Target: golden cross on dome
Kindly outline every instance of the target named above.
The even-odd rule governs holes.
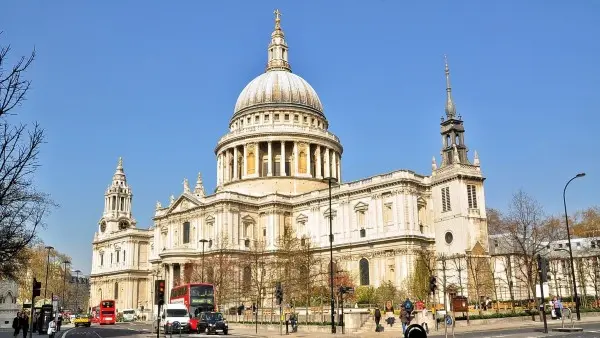
[[[276,25],[276,29],[279,29],[280,27],[280,23],[281,17],[280,19],[281,13],[277,8],[274,12],[275,16]]]

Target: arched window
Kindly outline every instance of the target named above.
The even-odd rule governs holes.
[[[360,285],[368,285],[370,284],[369,277],[369,263],[367,259],[366,258],[362,258],[359,262]]]
[[[250,291],[252,275],[251,277],[251,268],[250,266],[246,266],[243,270],[243,287],[244,291]]]
[[[117,298],[118,300],[119,292],[118,286],[119,288],[118,282],[115,282],[114,285],[114,297],[115,301]]]

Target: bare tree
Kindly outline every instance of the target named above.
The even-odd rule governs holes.
[[[482,297],[490,294],[492,288],[490,279],[492,275],[490,269],[489,257],[485,255],[481,255],[470,253],[466,256],[469,275],[469,294],[475,294],[477,302],[480,302]],[[479,306],[479,313],[482,314],[482,308]]]
[[[462,296],[464,296],[464,287],[463,283],[464,281],[464,277],[467,267],[467,257],[464,255],[456,254],[449,257],[453,266],[453,270],[457,273],[457,280],[459,288],[460,294]]]
[[[229,239],[227,233],[224,233],[213,241],[214,250],[205,256],[204,263],[204,280],[202,280],[202,260],[195,260],[192,265],[190,282],[208,282],[213,284],[215,288],[215,302],[219,307],[229,301],[233,301],[235,278],[231,278],[234,274],[235,260],[230,253]]]
[[[535,295],[535,286],[537,279],[537,256],[545,251],[548,243],[561,237],[562,231],[560,223],[552,220],[545,217],[542,207],[535,199],[527,194],[523,191],[519,191],[514,194],[509,207],[509,212],[500,224],[500,232],[502,235],[502,239],[499,243],[503,252],[508,254],[512,254],[517,264],[513,264],[512,269],[516,268],[519,272],[513,276],[523,281],[527,288],[529,296]]]
[[[264,241],[257,240],[253,241],[242,262],[244,271],[243,272],[243,276],[244,288],[245,290],[257,307],[261,307],[264,299],[267,294],[267,290],[268,286],[271,286],[270,279],[273,271],[271,271],[272,263],[269,258],[266,248],[266,244]],[[258,319],[258,309],[256,315]]]
[[[441,283],[443,294],[444,309],[447,309],[447,298],[448,290],[447,292],[448,285],[448,281],[452,276],[448,275],[449,269],[450,258],[444,253],[439,253],[436,260],[438,264],[438,268],[441,273]]]
[[[308,313],[311,306],[311,297],[313,293],[313,287],[320,279],[322,272],[320,268],[322,262],[320,257],[315,254],[311,241],[307,238],[303,238],[301,242],[299,253],[297,259],[299,270],[299,275],[298,286],[300,287],[300,291],[299,295],[304,297],[306,305],[306,322],[308,323],[309,314]]]
[[[34,124],[32,129],[23,124],[12,125],[7,117],[14,115],[13,110],[24,102],[31,83],[23,77],[35,58],[35,51],[28,57],[22,57],[12,66],[8,64],[11,46],[0,46],[0,278],[15,278],[24,265],[27,259],[23,251],[32,241],[35,237],[38,229],[44,226],[43,219],[48,213],[53,204],[48,195],[35,190],[33,177],[39,165],[39,152],[44,140],[44,131],[38,124]]]
[[[595,302],[594,306],[598,306],[599,296],[600,277],[599,264],[599,256],[595,255],[588,257],[585,270],[587,276],[592,283],[594,290]]]

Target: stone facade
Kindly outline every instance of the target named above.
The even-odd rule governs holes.
[[[18,284],[14,281],[8,280],[0,281],[0,328],[12,328],[12,322],[17,313],[21,308],[20,304],[17,304],[18,290]]]
[[[101,298],[115,298],[119,308],[151,308],[153,280],[165,277],[168,290],[183,279],[186,262],[201,258],[202,240],[207,240],[206,253],[216,250],[213,243],[226,235],[228,250],[243,255],[257,240],[266,243],[268,251],[277,252],[277,239],[288,229],[311,243],[316,252],[326,254],[329,249],[329,217],[333,217],[334,259],[353,275],[361,277],[357,284],[377,286],[386,280],[400,286],[412,272],[417,251],[423,248],[445,253],[465,253],[478,243],[488,249],[483,178],[477,154],[472,162],[468,159],[462,119],[457,115],[451,95],[448,66],[446,66],[447,92],[446,118],[441,123],[442,159],[439,168],[434,158],[431,174],[423,175],[407,170],[399,170],[351,182],[342,182],[342,145],[338,137],[331,133],[318,94],[303,78],[291,72],[286,41],[278,16],[269,46],[266,72],[251,81],[238,98],[228,132],[219,140],[215,149],[217,186],[214,194],[207,195],[200,174],[192,191],[186,178],[181,195],[171,197],[166,207],[157,202],[153,226],[148,230],[136,228],[131,213],[132,192],[126,182],[121,161],[106,195],[104,213],[93,241],[93,265],[91,279],[91,304],[98,304]],[[329,179],[338,182],[329,190]]]

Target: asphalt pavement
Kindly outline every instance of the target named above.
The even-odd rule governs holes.
[[[550,330],[557,325],[550,325],[548,334],[543,333],[541,329],[536,327],[527,327],[503,329],[484,329],[475,331],[455,333],[455,337],[460,338],[536,338],[541,337],[564,338],[595,338],[600,337],[600,323],[586,323],[582,322],[575,326],[584,328],[584,332],[566,334],[552,331]],[[78,328],[64,327],[62,331],[58,333],[55,338],[115,338],[119,337],[142,338],[155,338],[156,334],[151,331],[153,326],[149,323],[121,323],[114,325],[103,325],[93,324],[90,328],[82,327]],[[260,327],[257,335],[253,329],[236,328],[234,323],[230,331],[230,336],[234,337],[261,338],[270,338],[281,337],[277,331],[261,331]],[[380,338],[401,338],[401,332],[385,332],[381,333],[369,332],[362,332],[358,334],[349,333],[345,336],[369,338],[373,337]],[[330,337],[335,335],[324,333],[317,333],[300,332],[291,334],[289,338]],[[0,338],[13,338],[11,329],[1,329]],[[182,334],[181,338],[194,338],[205,337],[205,334]],[[444,330],[430,332],[430,337],[444,337]],[[47,338],[47,336],[34,333],[32,338]],[[170,335],[165,336],[162,332],[159,338],[171,338]],[[174,334],[172,338],[180,338],[178,334]],[[448,336],[452,337],[450,331]]]

